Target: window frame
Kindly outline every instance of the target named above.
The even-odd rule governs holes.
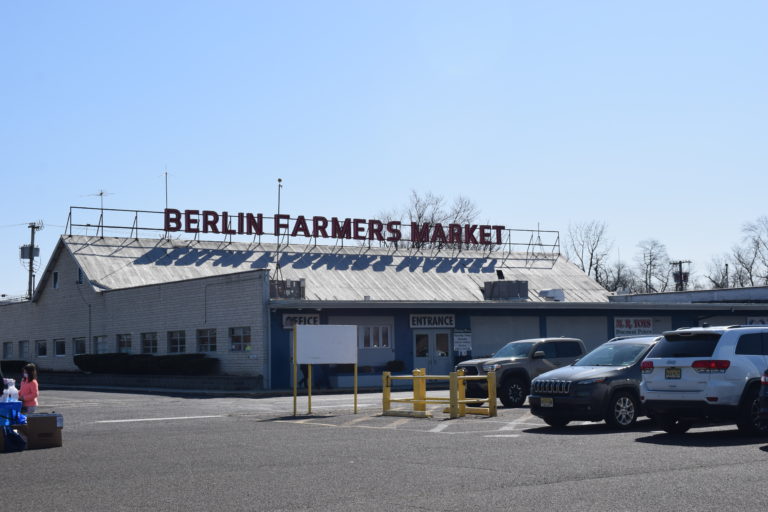
[[[29,340],[20,340],[18,343],[18,359],[23,359],[30,356]]]
[[[205,329],[196,329],[197,352],[217,352],[217,332],[215,328],[209,328]]]
[[[43,339],[44,340],[35,340],[35,357],[43,358],[44,357],[48,357],[48,351],[47,340]],[[43,348],[42,354],[40,348]]]
[[[166,331],[166,337],[167,345],[169,354],[186,353],[186,330],[176,330],[174,331]]]
[[[129,333],[125,333],[121,334],[116,334],[116,347],[118,353],[124,353],[131,354],[133,350],[132,347],[132,335]],[[127,340],[127,346],[125,345]]]
[[[66,357],[66,338],[53,338],[53,353],[55,357]],[[60,354],[59,350],[60,346],[63,349]]]
[[[13,342],[11,341],[6,341],[8,342],[3,342],[3,350],[2,352],[3,356],[2,356],[4,360],[8,360],[13,359]]]
[[[141,333],[140,332],[141,351],[142,354],[158,354],[158,341],[157,332],[145,332]],[[151,344],[149,346],[150,350],[147,350],[147,344]]]
[[[367,325],[358,325],[358,349],[363,350],[373,350],[373,351],[385,349],[390,350],[394,350],[394,340],[392,335],[393,331],[391,324],[371,324]],[[386,345],[382,341],[384,332],[386,335]],[[374,339],[378,340],[378,344],[374,345]],[[366,345],[366,338],[368,341],[368,345]]]
[[[238,327],[231,327],[228,329],[230,352],[250,352],[252,349],[251,326],[240,326]]]

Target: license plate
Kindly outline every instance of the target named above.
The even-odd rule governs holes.
[[[540,400],[540,406],[549,408],[553,407],[553,398],[546,397],[542,397]]]
[[[668,367],[670,368],[665,368],[665,378],[668,379],[681,379],[681,368],[673,367]]]

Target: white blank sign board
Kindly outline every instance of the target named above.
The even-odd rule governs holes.
[[[297,353],[296,359],[299,364],[357,364],[357,326],[351,325],[296,325]]]

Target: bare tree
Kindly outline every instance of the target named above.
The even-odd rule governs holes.
[[[607,256],[613,243],[607,239],[607,227],[604,222],[592,221],[583,223],[569,224],[565,251],[566,257],[588,275],[605,287],[605,282],[601,282],[605,274],[599,270],[606,265]]]
[[[761,216],[754,222],[747,223],[742,230],[745,235],[747,245],[750,249],[748,253],[754,255],[754,264],[751,271],[755,284],[763,285],[768,283],[768,216]]]
[[[642,291],[644,293],[664,292],[668,287],[671,268],[666,248],[662,243],[654,239],[647,239],[639,243],[638,246],[641,251],[637,258],[638,270]]]
[[[710,283],[713,288],[730,288],[729,264],[730,265],[728,256],[718,256],[713,259],[708,266],[708,273],[703,277]]]
[[[606,289],[612,292],[635,293],[639,292],[639,286],[637,276],[630,266],[620,260],[618,260],[611,265],[606,266],[601,272],[602,277],[599,281]]]
[[[759,280],[758,274],[759,258],[759,243],[755,240],[750,240],[745,245],[734,247],[733,252],[734,272],[733,277],[735,286],[742,287],[755,286]]]

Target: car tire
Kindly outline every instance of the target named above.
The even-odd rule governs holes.
[[[758,388],[754,387],[747,393],[742,404],[737,425],[740,432],[747,435],[756,435],[763,436],[768,434],[768,424],[759,418],[759,393]]]
[[[688,420],[683,420],[675,417],[667,416],[657,416],[655,420],[659,427],[666,432],[670,434],[677,435],[683,434],[691,428],[692,422]]]
[[[528,385],[523,379],[516,377],[512,377],[504,380],[499,390],[499,398],[504,406],[510,408],[521,407],[524,403],[528,394]]]
[[[556,428],[563,428],[569,424],[570,420],[558,418],[544,418],[545,423],[551,427]]]
[[[639,410],[639,404],[637,399],[631,392],[625,391],[619,391],[612,396],[609,401],[606,413],[606,423],[610,426],[617,429],[629,429],[634,425],[637,419]]]

